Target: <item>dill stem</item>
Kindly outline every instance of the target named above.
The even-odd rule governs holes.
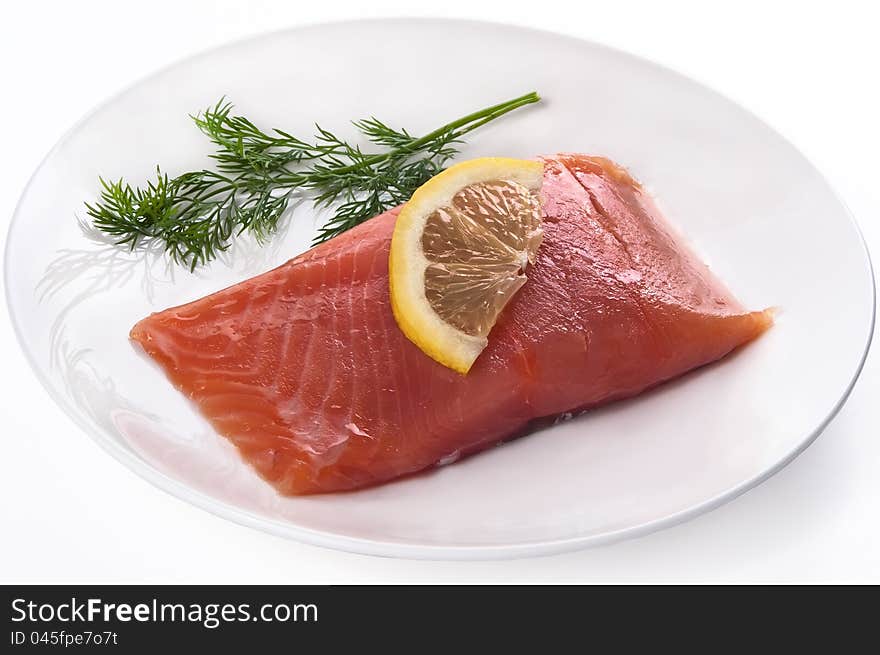
[[[332,170],[334,176],[358,170],[386,160],[403,152],[417,151],[423,146],[448,133],[464,128],[455,136],[461,136],[495,119],[520,107],[540,101],[540,96],[534,91],[519,97],[479,110],[440,127],[419,138],[403,148],[367,156],[361,162]],[[279,177],[277,181],[280,186],[293,185],[299,185],[322,176],[318,173],[312,172],[307,174],[297,173]]]
[[[443,126],[416,140],[410,147],[415,150],[444,134],[479,120],[484,120],[468,128],[465,132],[507,113],[521,106],[537,102],[541,99],[535,91],[516,98],[475,112]]]

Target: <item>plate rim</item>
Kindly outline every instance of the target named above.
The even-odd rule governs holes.
[[[3,285],[8,315],[18,344],[33,372],[48,395],[90,440],[147,482],[178,499],[220,517],[250,528],[310,545],[366,555],[424,560],[492,560],[556,554],[641,536],[682,523],[717,508],[757,486],[783,469],[812,444],[839,412],[851,393],[862,371],[873,340],[876,320],[877,291],[872,259],[861,228],[845,201],[818,167],[782,133],[742,104],[700,80],[643,56],[588,39],[552,30],[536,28],[511,22],[453,18],[396,16],[309,22],[259,33],[228,41],[173,61],[131,82],[98,103],[65,130],[32,173],[18,199],[9,224],[4,252]],[[857,366],[844,390],[823,420],[787,454],[765,470],[738,484],[695,505],[662,517],[607,532],[548,540],[523,541],[500,545],[443,545],[405,541],[369,539],[308,528],[257,514],[217,499],[165,474],[89,425],[72,404],[45,375],[28,345],[11,300],[11,279],[10,254],[14,234],[21,220],[24,201],[34,182],[50,160],[78,130],[97,114],[137,87],[177,67],[220,52],[279,35],[346,25],[394,23],[444,23],[518,31],[580,43],[690,82],[731,104],[777,136],[819,175],[848,218],[861,244],[870,285],[871,312],[867,334]]]

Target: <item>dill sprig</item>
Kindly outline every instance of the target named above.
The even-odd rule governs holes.
[[[193,269],[227,248],[234,237],[248,230],[262,241],[274,232],[296,192],[309,193],[316,207],[334,207],[334,213],[315,238],[317,245],[388,209],[405,202],[420,185],[439,173],[456,153],[464,135],[513,110],[540,100],[534,92],[476,111],[417,138],[404,129],[395,129],[373,117],[352,123],[379,152],[367,152],[317,125],[313,141],[306,142],[278,128],[265,132],[245,117],[232,114],[233,105],[223,99],[192,119],[217,149],[211,156],[217,167],[170,177],[157,166],[155,179],[138,188],[121,179],[114,181],[101,178],[100,200],[85,207],[95,227],[130,249],[158,244],[176,261]]]

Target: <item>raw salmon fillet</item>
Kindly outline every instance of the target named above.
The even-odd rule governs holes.
[[[134,326],[130,335],[165,371],[173,384],[191,399],[219,433],[231,440],[249,463],[282,494],[304,494],[356,489],[446,463],[523,433],[538,419],[578,411],[635,394],[721,357],[762,333],[773,322],[769,311],[747,312],[674,234],[649,197],[624,169],[605,159],[580,155],[546,157],[543,189],[544,239],[526,284],[503,311],[486,348],[466,377],[429,359],[399,331],[390,308],[388,274],[389,243],[398,209],[389,211],[271,271],[191,303],[151,315]]]

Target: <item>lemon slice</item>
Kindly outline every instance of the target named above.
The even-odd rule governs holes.
[[[438,362],[463,374],[467,372],[488,343],[488,335],[502,310],[526,281],[526,269],[535,259],[542,235],[539,193],[544,169],[540,162],[502,158],[481,158],[456,164],[418,188],[399,214],[392,239],[389,262],[391,304],[396,321],[404,334],[424,352]]]

